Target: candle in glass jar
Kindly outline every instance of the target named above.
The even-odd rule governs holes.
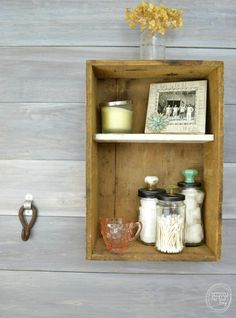
[[[102,106],[101,110],[102,120],[102,132],[105,133],[128,133],[132,132],[132,118],[133,116],[132,105],[131,101],[117,101],[113,102],[109,102],[103,105]]]

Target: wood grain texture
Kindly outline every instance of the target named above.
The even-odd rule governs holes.
[[[87,176],[86,181],[89,186],[87,201],[87,231],[88,259],[109,259],[144,260],[189,261],[220,260],[221,251],[222,188],[223,162],[223,100],[224,92],[223,63],[218,61],[161,60],[149,61],[141,60],[137,61],[125,60],[95,60],[87,62],[87,82],[88,86],[87,99]],[[123,217],[135,222],[138,217],[138,201],[137,190],[143,183],[144,175],[158,175],[161,187],[177,183],[181,178],[181,172],[186,166],[196,168],[199,172],[199,177],[204,183],[204,188],[207,194],[204,202],[203,213],[206,246],[202,246],[198,249],[186,249],[183,253],[170,256],[155,252],[155,249],[144,250],[141,244],[134,244],[123,254],[112,255],[106,252],[98,239],[99,231],[91,227],[91,222],[98,222],[99,217],[111,215],[110,209],[115,201],[115,217]],[[114,157],[113,168],[104,170],[96,154],[101,152],[105,159],[101,162],[109,162],[111,158],[110,152],[104,150],[105,146],[98,143],[92,142],[95,132],[100,132],[96,126],[96,117],[101,117],[97,110],[98,106],[94,101],[101,95],[106,96],[107,89],[94,83],[105,82],[110,87],[114,80],[113,92],[114,96],[124,93],[127,100],[133,100],[134,109],[133,132],[142,134],[145,120],[145,113],[151,80],[156,82],[193,80],[193,79],[208,79],[208,100],[206,128],[207,133],[214,135],[214,141],[203,144],[175,144],[165,143],[161,144],[139,143],[117,143],[113,149]],[[110,189],[114,188],[110,196],[104,196],[98,189],[102,187],[100,173],[102,177],[102,184],[112,183]],[[98,172],[94,179],[93,173],[94,169]],[[133,98],[140,99],[138,103]],[[91,193],[91,184],[94,188]],[[91,237],[94,241],[91,246]],[[110,148],[110,143],[105,145]],[[136,111],[139,107],[141,111]],[[97,201],[97,205],[92,203]],[[95,161],[92,165],[91,160]]]
[[[85,114],[84,104],[73,104],[69,103],[63,104],[40,104],[0,103],[0,125],[1,129],[0,140],[0,158],[5,160],[8,159],[36,159],[51,160],[55,159],[66,160],[85,160]]]
[[[57,0],[53,1],[43,0],[21,0],[20,6],[18,0],[1,0],[0,25],[1,32],[0,45],[16,45],[20,46],[45,45],[49,45],[112,46],[125,46],[138,45],[139,37],[139,30],[130,30],[124,18],[125,7],[133,7],[138,4],[136,0],[120,0],[119,5],[114,7],[114,1],[110,0],[97,2],[97,0],[92,0],[88,1],[84,0],[72,0],[68,1],[64,0]],[[168,33],[166,44],[169,46],[186,46],[215,47],[224,47],[235,48],[236,38],[236,6],[234,0],[207,0],[203,1],[195,0],[190,1],[184,0],[179,0],[177,5],[175,0],[166,0],[164,4],[174,7],[182,8],[184,11],[184,27],[180,30]]]
[[[24,200],[25,194],[29,192],[33,194],[35,202],[39,209],[39,215],[44,216],[85,216],[85,161],[42,161],[20,160],[0,160],[0,167],[1,180],[0,187],[0,200],[1,204],[0,215],[17,215],[20,206]],[[223,211],[223,219],[231,218],[236,219],[236,199],[234,194],[236,175],[236,164],[224,164],[224,188]]]
[[[235,248],[236,240],[236,231],[235,233],[236,220],[225,220],[223,223],[223,241],[222,258],[220,262],[154,262],[136,262],[114,261],[87,261],[85,258],[85,218],[51,217],[39,217],[32,231],[32,235],[27,242],[21,241],[21,225],[17,217],[11,216],[0,216],[0,270],[52,271],[114,273],[130,273],[182,274],[236,274],[236,254],[232,252]]]
[[[27,48],[24,47],[20,48],[0,48],[0,101],[5,102],[74,102],[85,102],[85,59],[103,58],[110,59],[117,55],[117,58],[129,58],[138,57],[138,53],[137,49],[129,48],[102,48],[50,47],[31,47]]]
[[[232,162],[232,164],[229,163],[224,165],[224,188],[223,209],[223,216],[227,218],[236,218],[236,198],[234,193],[236,188],[236,164]]]
[[[90,255],[93,247],[95,243],[95,236],[90,234],[98,232],[98,202],[97,193],[99,192],[98,187],[97,178],[98,174],[97,171],[97,167],[98,153],[96,144],[91,137],[91,135],[93,136],[97,129],[97,117],[96,119],[97,105],[96,95],[97,87],[97,82],[92,68],[90,64],[86,62],[86,105],[87,103],[86,112],[86,213],[88,221],[86,225],[86,239],[87,243],[86,248],[86,254]],[[89,213],[94,210],[94,215]]]
[[[0,48],[0,102],[42,102],[55,103],[74,102],[76,103],[85,101],[85,59],[137,59],[139,55],[139,48],[129,47],[111,47],[107,48],[101,47],[94,48],[90,47],[55,47],[47,48],[32,47],[28,48],[23,47],[21,48]],[[236,96],[236,91],[234,88],[234,79],[236,71],[236,50],[217,49],[175,48],[170,48],[166,50],[166,57],[170,59],[213,59],[224,60],[225,64],[225,104],[235,104]]]
[[[223,166],[224,160],[223,153],[224,139],[223,141],[224,133],[224,70],[223,65],[220,65],[210,73],[208,77],[208,99],[206,125],[206,130],[212,132],[214,135],[214,141],[203,145],[203,181],[206,194],[203,205],[203,222],[205,230],[205,240],[209,248],[217,255],[217,259],[220,259],[221,252],[222,232],[222,212],[223,190]]]
[[[236,96],[236,92],[234,82],[234,75],[236,71],[236,67],[235,58],[236,50],[211,49],[207,49],[201,50],[203,49],[185,48],[170,48],[172,49],[167,49],[166,54],[166,58],[171,59],[192,59],[215,60],[220,60],[224,61],[224,67],[225,97],[225,104],[235,104]]]
[[[84,145],[85,135],[83,130],[85,119],[82,111],[85,98],[85,59],[139,58],[139,30],[130,30],[124,20],[124,8],[138,4],[137,0],[122,0],[114,7],[114,1],[78,0],[0,0],[0,125],[1,129],[0,140],[0,201],[0,316],[5,318],[104,317],[177,317],[216,317],[215,313],[208,310],[205,304],[205,295],[208,288],[216,283],[228,283],[235,295],[236,256],[234,252],[236,243],[235,220],[224,221],[222,259],[219,263],[161,263],[85,261],[85,220],[76,216],[85,215],[85,163],[81,161],[56,161],[61,160],[84,160]],[[236,2],[232,0],[179,1],[165,0],[166,5],[182,7],[184,11],[184,28],[167,35],[166,57],[173,59],[217,59],[225,61],[225,101],[227,105],[225,115],[225,161],[233,164],[225,164],[224,187],[224,218],[236,218],[236,200],[234,192],[236,185],[235,123],[236,99],[235,81],[236,65]],[[40,216],[33,230],[33,234],[29,242],[21,242],[20,237],[21,226],[16,215],[26,192],[33,192]],[[231,307],[224,317],[236,317],[235,301],[234,297]],[[64,271],[70,273],[44,273],[27,271]],[[19,159],[12,161],[3,159]]]
[[[85,107],[84,103],[66,103],[62,104],[52,103],[28,103],[24,104],[20,103],[0,103],[0,125],[1,129],[0,140],[0,160],[15,159],[22,160],[26,159],[59,160],[85,160]],[[236,162],[236,150],[235,143],[236,127],[235,123],[236,113],[236,105],[225,105],[225,162]]]
[[[39,211],[39,215],[58,215],[77,216],[84,213],[85,209],[85,167],[84,162],[78,161],[40,161],[0,160],[1,189],[0,194],[1,209],[0,214],[4,215],[9,214],[18,214],[18,211],[24,200],[26,194],[31,193],[35,199],[35,203]]]
[[[236,115],[236,105],[225,105],[224,114],[225,125],[224,148],[224,161],[230,163],[236,162],[236,139],[235,141],[236,133],[236,127],[235,123]]]
[[[134,143],[128,144],[117,144],[116,149],[116,189],[115,193],[116,199],[116,205],[115,209],[117,217],[129,217],[130,220],[135,221],[138,217],[139,198],[137,193],[138,189],[144,185],[144,177],[148,175],[157,175],[160,181],[159,180],[158,186],[162,188],[170,184],[177,184],[178,180],[182,179],[181,171],[187,166],[195,167],[198,169],[200,178],[202,177],[203,162],[202,159],[202,145],[196,144],[138,144]]]
[[[108,147],[105,143],[98,146],[98,167],[99,165],[98,182],[99,185],[98,190],[98,213],[100,217],[115,217],[115,203],[114,194],[116,190],[115,183],[115,163],[116,157],[115,159],[116,153],[115,154],[116,144],[109,144]]]
[[[103,274],[51,273],[2,272],[0,274],[1,284],[0,288],[1,296],[1,304],[0,313],[2,317],[11,318],[25,317],[38,318],[61,318],[68,317],[72,318],[83,317],[110,317],[118,318],[122,317],[126,318],[133,317],[141,318],[158,316],[163,317],[174,318],[178,316],[185,318],[193,318],[199,316],[207,318],[215,317],[217,314],[206,306],[206,294],[208,290],[213,284],[220,283],[228,284],[234,296],[236,289],[236,283],[235,276],[231,275],[225,275],[221,276],[215,275],[208,276],[202,275],[198,275],[191,277],[191,285],[189,281],[189,276],[177,275],[173,276],[163,275],[133,275],[129,276],[120,274],[112,275]],[[224,317],[231,318],[235,316],[236,312],[235,302],[233,298],[231,306],[223,315]],[[172,304],[167,304],[168,298]],[[27,293],[21,292],[27,289]]]
[[[206,244],[196,247],[186,247],[181,253],[177,254],[167,254],[158,252],[154,246],[147,246],[138,241],[130,243],[128,249],[121,253],[117,253],[117,254],[109,252],[104,245],[103,238],[98,238],[94,249],[92,255],[91,259],[96,260],[105,260],[109,261],[113,260],[136,261],[145,261],[168,262],[183,262],[181,261],[190,262],[199,262],[203,261],[209,262],[218,260],[219,256],[214,255],[210,248]]]

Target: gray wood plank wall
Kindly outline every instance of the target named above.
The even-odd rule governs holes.
[[[216,59],[225,61],[225,144],[223,225],[223,257],[220,263],[193,263],[93,262],[85,260],[85,227],[84,223],[85,207],[85,59],[133,59],[139,57],[139,31],[129,29],[124,20],[124,9],[138,4],[139,0],[88,0],[0,0],[0,225],[0,317],[8,318],[21,317],[27,318],[44,317],[93,317],[97,316],[124,317],[154,317],[157,313],[161,317],[195,317],[200,314],[204,317],[216,316],[205,306],[205,295],[208,288],[216,283],[227,283],[236,294],[236,260],[235,255],[236,197],[234,193],[236,186],[236,92],[235,85],[236,63],[236,2],[232,0],[178,0],[164,0],[165,4],[184,8],[184,28],[166,36],[166,59]],[[25,243],[20,240],[21,227],[16,216],[27,192],[31,192],[39,209],[39,217],[30,240]],[[223,317],[235,317],[236,312],[234,297],[231,306]]]

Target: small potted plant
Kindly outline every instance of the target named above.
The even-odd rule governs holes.
[[[163,58],[165,54],[164,36],[168,29],[174,29],[181,28],[183,24],[183,11],[175,8],[168,8],[162,3],[158,5],[144,1],[142,3],[136,6],[133,10],[129,8],[126,9],[125,16],[129,26],[132,28],[135,28],[137,24],[140,24],[141,35],[140,36],[140,58],[145,59],[150,59]]]

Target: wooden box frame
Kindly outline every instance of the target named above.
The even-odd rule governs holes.
[[[223,157],[223,61],[177,61],[173,60],[153,61],[138,61],[124,60],[98,61],[87,61],[87,148],[86,171],[87,216],[86,233],[86,253],[87,259],[102,260],[179,261],[215,261],[220,259],[221,253],[221,219],[222,197]],[[146,246],[138,241],[131,243],[127,251],[120,254],[112,254],[106,250],[100,234],[99,217],[120,216],[127,217],[131,220],[136,220],[138,216],[138,204],[137,189],[143,185],[143,180],[145,175],[158,175],[160,180],[160,187],[182,180],[181,170],[192,167],[197,168],[199,172],[199,177],[203,182],[206,193],[203,209],[203,217],[205,233],[205,243],[198,247],[186,247],[182,253],[173,255],[160,253],[152,246]],[[194,136],[187,138],[181,136],[161,139],[152,135],[143,139],[150,83],[196,80],[204,80],[208,80],[207,105],[206,136],[197,140]],[[106,101],[132,99],[134,104],[134,117],[133,134],[109,139],[109,134],[102,138],[101,129],[99,103]],[[213,135],[215,140],[206,142],[202,140]]]

